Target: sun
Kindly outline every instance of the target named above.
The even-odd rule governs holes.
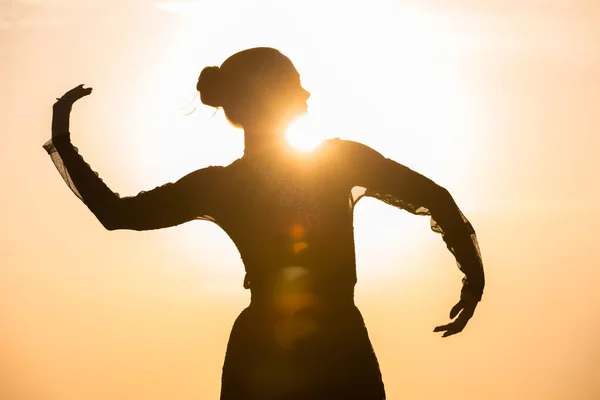
[[[310,117],[308,115],[304,115],[294,121],[288,128],[286,132],[286,139],[294,148],[300,151],[310,151],[317,147],[324,139],[324,136],[320,134],[319,130],[315,128]]]

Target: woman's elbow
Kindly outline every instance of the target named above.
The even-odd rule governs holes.
[[[110,231],[121,230],[143,231],[157,229],[161,226],[155,226],[150,223],[153,221],[139,221],[134,219],[128,218],[109,218],[105,219],[99,219],[100,222],[106,230]]]
[[[122,215],[124,214],[114,211],[116,210],[104,211],[100,212],[94,212],[95,216],[105,229],[109,231],[112,231],[120,229],[124,229],[127,224]]]
[[[104,204],[100,207],[89,207],[99,221],[106,230],[110,231],[128,229],[135,229],[136,222],[136,214],[131,207],[126,207],[122,199],[116,199],[116,201]]]
[[[438,185],[435,194],[438,198],[444,201],[453,201],[453,198],[451,194],[447,189],[443,187]]]
[[[447,200],[452,198],[450,192],[445,188],[432,181],[430,181],[423,189],[423,194],[426,201],[429,205],[432,205],[446,202]]]
[[[122,229],[124,228],[118,224],[115,220],[111,219],[99,219],[99,221],[106,230],[111,231]]]
[[[429,188],[427,197],[428,197],[427,203],[429,210],[442,210],[447,208],[447,207],[455,205],[455,201],[449,191],[445,188],[436,184],[434,184]]]

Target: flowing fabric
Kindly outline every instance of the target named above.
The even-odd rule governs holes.
[[[251,289],[251,304],[236,320],[231,335],[224,364],[221,399],[317,399],[350,398],[375,400],[385,398],[381,374],[362,318],[353,300],[356,271],[353,225],[353,209],[361,197],[370,196],[417,215],[430,216],[432,229],[441,235],[465,276],[462,289],[480,300],[484,286],[483,266],[475,232],[448,192],[429,179],[357,142],[335,139],[324,141],[313,153],[292,153],[277,157],[247,154],[226,167],[215,166],[197,170],[178,180],[131,197],[122,197],[111,191],[71,145],[69,133],[48,141],[44,146],[65,182],[93,213],[106,229],[150,230],[172,226],[196,219],[212,221],[225,230],[238,249],[246,270],[245,287]]]

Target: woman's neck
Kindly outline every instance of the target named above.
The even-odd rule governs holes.
[[[245,146],[244,155],[252,157],[271,158],[277,158],[281,156],[285,156],[290,152],[291,148],[283,132],[271,132],[264,130],[260,131],[247,129],[244,131],[245,139]]]

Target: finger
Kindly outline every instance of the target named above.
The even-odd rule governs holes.
[[[450,319],[454,319],[458,314],[464,307],[462,300],[461,300],[452,308],[449,315],[450,317]]]
[[[446,325],[446,327],[442,335],[443,338],[446,337],[453,335],[460,332],[464,328],[453,322],[453,323]]]
[[[446,331],[443,336],[444,337],[450,336],[463,331],[471,317],[473,316],[474,310],[468,309],[464,309],[453,323],[449,324],[450,326]]]
[[[463,319],[455,321],[452,325],[442,336],[442,337],[446,337],[454,335],[463,331],[469,319],[470,318],[465,318],[467,319]]]
[[[73,98],[76,100],[88,95],[91,94],[92,90],[92,88],[85,88],[87,89],[83,89],[78,92],[74,94]]]
[[[92,88],[85,88],[79,87],[82,85],[80,85],[64,94],[59,100],[62,100],[63,103],[69,103],[71,104],[83,97],[88,95],[92,93]]]
[[[64,94],[66,95],[70,95],[74,93],[81,88],[81,85],[80,85],[78,86],[77,86],[69,90]]]
[[[74,93],[83,88],[84,84],[81,84],[69,90],[65,93],[65,95],[69,95]]]
[[[452,329],[454,330],[449,330],[445,332],[442,336],[442,338],[445,338],[454,335],[458,333],[460,333],[461,330]]]
[[[448,324],[444,325],[438,326],[434,328],[433,332],[437,332],[444,331],[448,330],[452,325],[453,324]]]

